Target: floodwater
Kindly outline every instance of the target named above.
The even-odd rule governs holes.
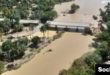
[[[61,38],[56,40],[49,45],[49,46],[45,48],[30,61],[23,65],[19,69],[11,71],[9,71],[5,73],[1,74],[4,75],[59,75],[59,72],[63,69],[68,69],[72,64],[74,60],[80,57],[84,54],[90,51],[93,51],[94,49],[89,47],[90,43],[91,44],[93,36],[88,36],[90,35],[85,36],[80,33],[73,33],[67,32],[66,34],[65,32]],[[49,49],[53,50],[50,52],[48,52]]]
[[[55,19],[55,21],[59,21],[72,22],[80,22],[78,23],[84,22],[92,24],[96,27],[97,27],[97,21],[93,20],[93,15],[99,16],[99,9],[104,7],[106,4],[107,3],[102,3],[105,1],[103,0],[76,0],[74,1],[68,2],[56,5],[55,8],[55,9],[58,13],[58,18]],[[77,13],[71,14],[66,13],[64,17],[63,12],[68,12],[69,11],[71,6],[73,3],[74,3],[80,6],[80,8],[75,12]]]
[[[90,51],[92,50],[88,47],[91,42],[93,37],[89,36],[85,36],[79,33],[66,33],[59,39],[54,41],[54,42],[44,49],[29,62],[25,64],[20,68],[17,70],[10,71],[2,74],[3,75],[58,75],[59,72],[63,69],[68,69],[71,65],[74,60],[80,57],[85,53]],[[92,15],[99,15],[99,8],[103,7],[106,4],[102,2],[104,0],[77,0],[75,1],[69,2],[56,5],[55,8],[55,9],[58,13],[58,18],[54,20],[57,21],[62,21],[83,22],[89,22],[94,24],[97,22],[92,19]],[[62,11],[69,10],[72,3],[76,3],[76,4],[80,5],[80,9],[74,14],[65,14],[65,16],[64,17]],[[46,52],[50,49],[52,49],[52,52]]]

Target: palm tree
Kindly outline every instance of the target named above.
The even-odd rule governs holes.
[[[43,37],[45,37],[46,27],[47,26],[42,26],[40,29],[40,30],[43,34]]]
[[[49,38],[49,25],[47,24],[45,24],[47,31],[48,29],[47,34],[47,38]]]

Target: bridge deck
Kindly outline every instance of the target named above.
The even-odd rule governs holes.
[[[89,27],[90,29],[90,24],[89,23],[85,23],[73,22],[59,22],[51,21],[47,21],[47,25],[48,23],[51,27],[55,27],[56,26],[60,28],[66,28],[64,27],[71,28],[77,28],[75,27],[82,28]]]

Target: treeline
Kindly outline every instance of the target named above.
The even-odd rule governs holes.
[[[95,42],[93,45],[96,49],[97,50],[92,53],[88,53],[83,56],[80,58],[76,60],[75,60],[73,64],[69,70],[62,70],[60,73],[60,75],[95,75],[95,65],[98,64],[105,63],[105,62],[110,60],[110,3],[107,3],[109,4],[105,6],[105,10],[100,9],[100,11],[101,21],[100,19],[101,24],[106,24],[107,28],[108,29],[105,29],[101,32],[103,33],[98,34],[94,40]]]
[[[38,46],[41,42],[42,44],[41,39],[41,38],[37,36],[36,36],[29,40],[27,37],[23,36],[23,37],[14,38],[13,40],[13,37],[8,38],[6,41],[4,41],[0,47],[0,75],[4,70],[4,68],[5,63],[13,62],[14,61],[20,59],[25,55],[26,51],[26,50],[40,47]],[[6,69],[7,67],[7,70],[9,66],[11,69],[13,69],[11,67],[15,64],[12,64],[12,66],[10,65],[6,66],[8,67],[5,66]]]
[[[67,1],[72,1],[70,0],[0,0],[0,12],[2,12],[2,17],[6,17],[9,18],[13,16],[18,17],[21,19],[42,19],[44,17],[45,18],[46,17],[48,19],[52,19],[54,16],[54,19],[57,15],[58,14],[54,11],[53,10],[54,7],[56,3],[61,3]],[[18,11],[13,13],[12,14],[13,11]],[[50,16],[47,15],[50,14]],[[33,12],[30,12],[31,11]]]
[[[29,40],[27,37],[23,36],[24,37],[20,37],[12,39],[12,37],[8,38],[9,39],[4,42],[3,43],[0,48],[0,61],[9,62],[13,62],[13,61],[21,58],[25,55],[25,51],[29,48],[37,48],[39,43],[41,43],[41,41],[40,37],[36,36]]]
[[[0,31],[1,33],[5,33],[5,34],[9,32],[11,28],[14,32],[22,31],[24,25],[19,24],[20,19],[37,19],[44,23],[48,20],[52,20],[56,18],[57,16],[57,12],[54,10],[53,9],[55,5],[55,4],[65,2],[70,1],[72,0],[0,0],[0,12],[1,18],[5,18],[5,20],[0,22]]]

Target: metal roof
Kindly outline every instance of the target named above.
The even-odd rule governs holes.
[[[26,24],[31,23],[35,23],[33,24],[39,23],[39,20],[27,20],[21,19],[20,22],[21,24],[25,24],[24,23]],[[0,21],[3,21],[4,19],[5,18],[0,18]]]
[[[40,22],[37,20],[20,20],[20,23],[34,23],[35,24]]]

